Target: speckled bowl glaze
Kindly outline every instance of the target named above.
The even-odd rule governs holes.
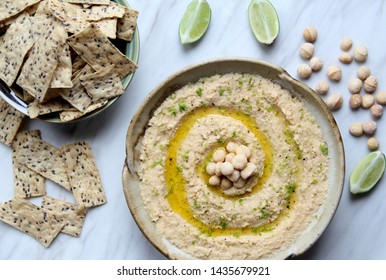
[[[328,196],[321,208],[319,219],[310,226],[300,236],[289,249],[272,252],[270,259],[285,259],[300,255],[313,245],[326,228],[332,219],[340,201],[344,183],[345,171],[345,162],[344,149],[340,133],[334,118],[322,99],[311,89],[303,83],[293,78],[281,67],[262,61],[244,58],[226,58],[207,61],[185,68],[169,77],[152,91],[143,102],[134,116],[128,129],[126,140],[126,150],[127,156],[123,171],[123,188],[128,206],[138,226],[146,237],[162,254],[171,259],[192,259],[193,257],[180,250],[158,233],[154,224],[150,219],[142,201],[140,191],[140,181],[138,175],[135,171],[139,155],[135,147],[140,138],[144,134],[148,121],[152,117],[152,113],[167,96],[188,83],[194,82],[203,77],[218,74],[237,72],[257,74],[280,85],[302,101],[308,109],[316,118],[326,139],[328,145],[330,158],[330,168],[328,182]]]

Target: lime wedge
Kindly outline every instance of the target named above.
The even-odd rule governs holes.
[[[187,44],[195,42],[199,40],[205,33],[209,25],[211,18],[211,10],[209,4],[204,0],[193,0],[189,5],[186,10],[181,21],[179,28],[179,32],[180,40],[182,44]]]
[[[370,153],[362,159],[355,168],[352,173],[350,177],[350,191],[354,194],[366,192],[372,189],[376,184],[382,176],[385,170],[385,155],[379,151]]]
[[[272,44],[278,35],[280,27],[278,16],[276,11],[272,4],[267,0],[252,0],[250,4],[248,9],[249,15],[249,20],[251,28],[257,40],[261,43],[268,44],[266,45]]]

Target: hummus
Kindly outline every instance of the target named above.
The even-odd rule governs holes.
[[[145,134],[137,146],[140,156],[137,170],[141,181],[141,195],[150,217],[159,232],[171,243],[193,257],[203,259],[248,259],[269,258],[276,251],[290,248],[294,242],[318,217],[318,212],[326,198],[329,161],[327,145],[317,121],[300,100],[276,84],[257,75],[231,73],[203,78],[174,92],[160,105],[149,122]],[[247,180],[242,192],[223,192],[220,187],[208,184],[209,176],[205,170],[215,150],[226,146],[230,141],[246,146],[251,150],[250,160],[256,167],[254,174]]]

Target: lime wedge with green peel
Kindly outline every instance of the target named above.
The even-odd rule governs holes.
[[[182,44],[187,44],[195,42],[199,40],[205,33],[209,26],[211,18],[211,10],[209,4],[204,0],[193,0],[189,5],[186,10],[181,21],[179,28],[179,32],[180,40]]]
[[[362,193],[366,192],[372,189],[380,179],[384,173],[386,164],[385,159],[385,155],[379,151],[369,153],[369,154],[362,159],[355,168],[352,173],[350,177],[350,189],[351,193],[355,194]]]
[[[280,25],[277,13],[275,9],[271,3],[267,0],[252,0],[249,6],[248,13],[249,11],[249,20],[251,28],[257,40],[261,43],[268,44],[266,45],[272,44],[278,35],[280,29]]]

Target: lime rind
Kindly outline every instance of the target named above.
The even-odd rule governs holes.
[[[209,26],[211,19],[211,10],[209,4],[204,0],[193,0],[188,6],[181,20],[179,28],[179,32],[180,40],[182,44],[188,44],[193,43],[201,39],[206,32]]]
[[[369,154],[362,159],[355,168],[352,173],[350,177],[350,189],[351,193],[355,194],[367,192],[371,190],[378,182],[382,176],[385,170],[386,163],[385,156],[382,152],[378,151]]]
[[[277,37],[279,33],[280,29],[280,24],[277,12],[273,5],[267,0],[252,0],[248,8],[249,18],[250,25],[254,35],[259,42],[268,45],[272,44]]]

